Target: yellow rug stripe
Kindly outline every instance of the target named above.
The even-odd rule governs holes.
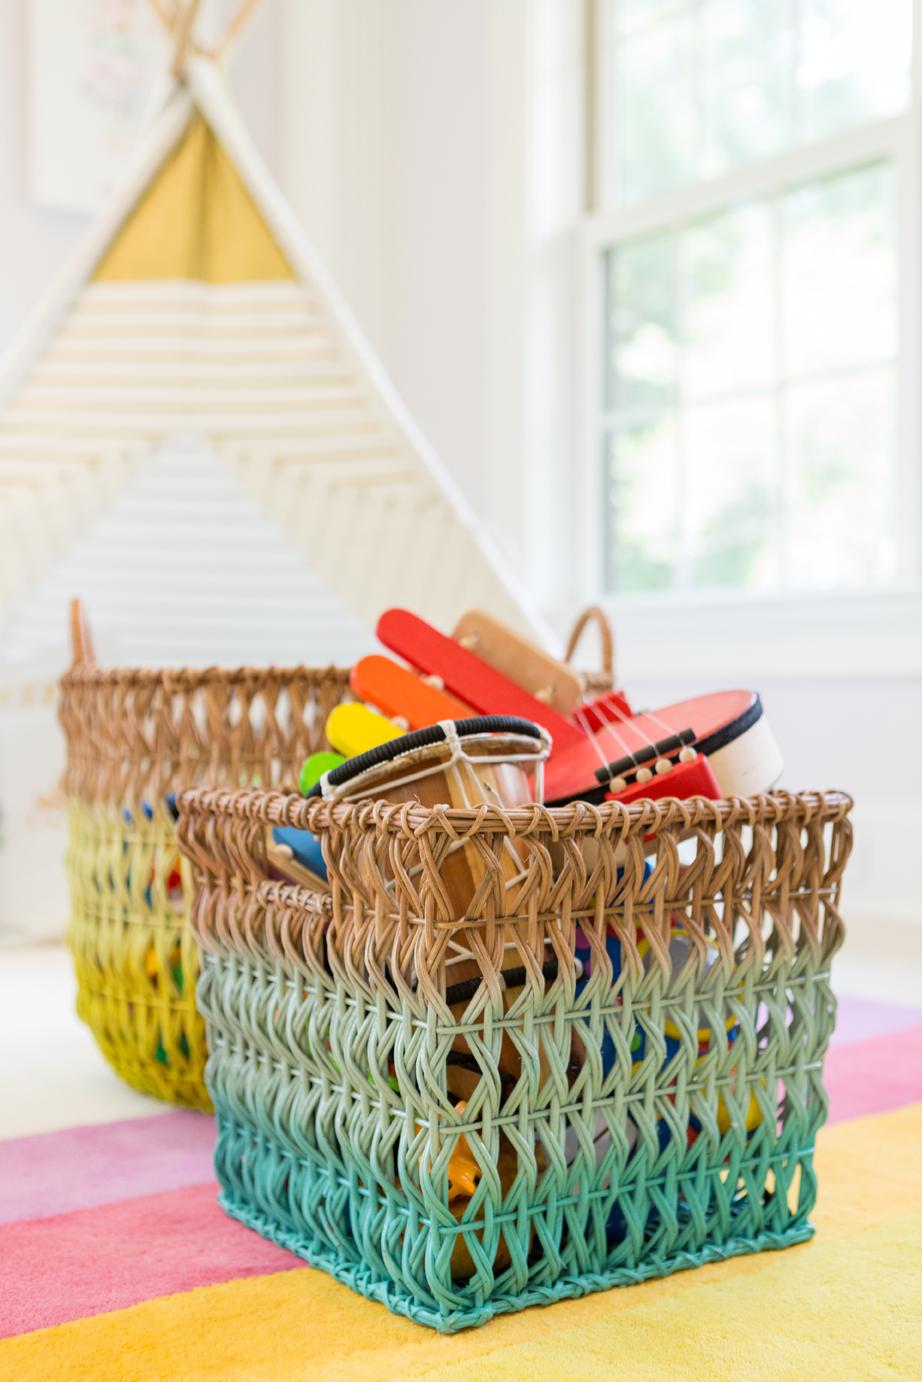
[[[418,1376],[421,1382],[508,1382],[513,1378],[533,1382],[609,1382],[616,1377],[638,1382],[716,1381],[723,1378],[802,1382],[806,1379],[901,1379],[918,1382],[922,1360],[922,1318],[918,1309],[922,1288],[922,1213],[867,1230],[853,1238],[766,1256],[762,1270],[739,1279],[695,1285],[666,1301],[641,1301],[629,1310],[554,1335],[494,1351],[489,1357],[447,1364]]]
[[[183,137],[123,224],[92,277],[98,281],[194,280],[212,283],[228,283],[293,279],[294,273],[225,152],[200,114],[196,113]]]
[[[815,1216],[817,1240],[794,1250],[736,1259],[657,1281],[499,1319],[481,1329],[447,1339],[394,1316],[311,1268],[210,1287],[28,1335],[0,1345],[0,1376],[30,1382],[117,1377],[132,1382],[179,1378],[207,1382],[377,1382],[383,1379],[510,1379],[592,1382],[621,1374],[633,1382],[649,1378],[689,1379],[834,1378],[918,1378],[922,1344],[917,1304],[922,1295],[922,1105],[824,1130],[816,1154],[821,1197]]]

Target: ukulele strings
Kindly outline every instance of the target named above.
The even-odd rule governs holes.
[[[613,726],[617,724],[628,725],[645,741],[647,747],[656,750],[656,741],[651,738],[643,727],[641,721],[645,719],[656,723],[670,734],[676,732],[651,712],[645,712],[643,716],[634,717],[626,715],[613,705],[607,705],[603,707],[596,706],[596,711],[603,720],[603,727],[617,742],[621,748],[623,757],[633,758],[635,754],[628,748],[624,739]],[[591,730],[585,709],[578,707],[573,711],[573,717],[589,737],[600,759],[601,766],[608,768],[610,760],[606,758],[598,741],[597,734]]]
[[[584,711],[577,707],[573,713],[573,717],[585,732],[600,760],[600,765],[607,768],[609,762],[602,750],[595,733],[588,724],[588,719]],[[616,730],[612,729],[611,732],[618,741],[624,753],[628,752],[626,745]]]
[[[655,757],[658,753],[657,744],[643,727],[645,721],[656,725],[670,737],[678,733],[654,711],[647,711],[637,716],[627,715],[615,705],[606,702],[604,697],[599,699],[594,708],[602,723],[598,731],[593,731],[589,722],[587,708],[577,706],[572,713],[572,718],[588,736],[603,768],[609,769],[612,761],[605,757],[597,736],[598,732],[604,729],[620,746],[623,757],[628,758],[638,767],[634,751],[630,750],[621,734],[615,729],[615,725],[630,726],[654,753]]]

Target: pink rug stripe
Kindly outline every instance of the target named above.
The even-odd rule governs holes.
[[[213,1179],[214,1117],[188,1110],[174,1110],[159,1115],[92,1126],[80,1127],[0,1142],[0,1223],[50,1216],[120,1200],[198,1184]]]
[[[837,999],[836,1025],[830,1043],[833,1047],[865,1041],[881,1035],[908,1030],[922,1024],[922,1006],[913,1008],[889,1005],[850,995],[839,995]]]
[[[835,1047],[827,1053],[824,1070],[824,1082],[830,1098],[829,1122],[833,1123],[880,1113],[922,1101],[922,1024],[909,1030],[882,1035],[867,1041]]]
[[[39,1220],[6,1224],[0,1228],[0,1338],[120,1309],[151,1299],[240,1278],[278,1272],[306,1265],[302,1260],[262,1239],[259,1235],[226,1215],[216,1203],[217,1185],[213,1182]]]

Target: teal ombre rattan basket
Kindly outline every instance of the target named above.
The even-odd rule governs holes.
[[[835,1015],[829,964],[844,935],[837,900],[850,845],[849,798],[841,794],[780,794],[743,801],[645,802],[624,806],[457,810],[374,804],[334,805],[254,790],[185,793],[177,835],[199,879],[191,922],[204,959],[198,995],[211,1049],[206,1078],[218,1117],[217,1167],[226,1211],[388,1308],[445,1332],[483,1323],[495,1315],[808,1239],[816,1193],[813,1140],[828,1111],[821,1070]],[[326,898],[269,880],[264,848],[271,823],[310,829],[321,837],[333,891]],[[462,919],[455,915],[445,870],[461,848],[483,880]],[[462,945],[476,976],[454,985],[448,958]],[[522,867],[513,881],[499,867],[509,839]],[[465,1194],[457,1195],[458,1164],[466,1166]]]

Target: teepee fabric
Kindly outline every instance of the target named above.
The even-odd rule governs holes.
[[[0,382],[0,618],[72,543],[136,470],[175,435],[197,434],[284,531],[310,567],[368,630],[388,605],[407,604],[447,631],[465,608],[479,604],[531,635],[548,638],[543,621],[495,548],[479,530],[474,514],[419,432],[248,138],[213,64],[196,58],[147,140],[124,186],[13,361]]]
[[[105,663],[153,667],[268,665],[348,666],[377,646],[371,633],[314,572],[226,466],[196,436],[177,436],[139,468],[117,496],[30,591],[6,627],[0,657],[0,685],[52,648],[66,649],[61,614],[75,590],[93,614],[93,630],[98,652]]]

